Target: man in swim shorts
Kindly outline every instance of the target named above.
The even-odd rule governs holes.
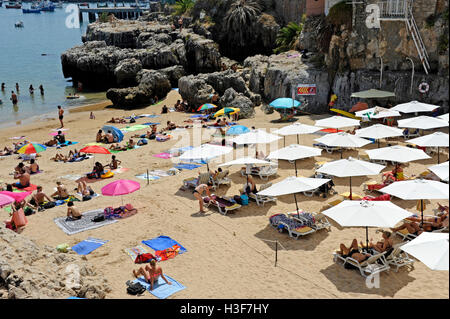
[[[63,117],[64,111],[60,105],[58,105],[58,114],[59,120],[61,124],[61,128],[65,127],[64,126],[63,121]]]

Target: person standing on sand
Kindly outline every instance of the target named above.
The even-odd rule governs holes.
[[[63,121],[63,117],[64,111],[60,105],[58,105],[58,115],[61,126],[60,128],[63,128],[64,126]]]
[[[210,190],[209,190],[210,188],[211,187],[206,184],[200,184],[194,189],[193,194],[195,198],[199,201],[200,211],[201,213],[205,213],[204,209],[203,208],[203,200],[202,195],[205,191],[207,195],[212,201]]]
[[[18,99],[16,93],[15,95],[14,91],[11,91],[11,96],[10,100],[11,100],[13,105],[16,105],[18,103]]]

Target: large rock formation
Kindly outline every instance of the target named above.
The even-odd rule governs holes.
[[[111,291],[107,281],[99,270],[95,268],[74,252],[68,253],[58,253],[55,248],[39,246],[31,240],[4,227],[0,227],[0,299],[31,299],[66,298],[73,296],[96,299],[105,298],[106,294]]]

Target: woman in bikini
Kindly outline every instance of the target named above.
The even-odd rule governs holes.
[[[350,257],[356,260],[360,263],[366,260],[372,256],[369,254],[361,253],[359,250],[358,244],[356,239],[353,239],[352,243],[351,243],[350,247],[347,248],[344,244],[340,243],[340,250],[338,253],[344,258]]]
[[[133,269],[133,275],[137,278],[141,275],[143,275],[145,279],[150,285],[150,290],[153,290],[156,281],[157,284],[159,276],[168,284],[171,285],[171,282],[168,281],[163,274],[162,269],[161,267],[157,266],[156,267],[156,262],[153,258],[150,262],[150,265],[146,265],[145,267],[140,267],[137,271]]]
[[[386,251],[387,251],[393,247],[393,241],[391,237],[391,232],[385,231],[383,231],[382,236],[383,240],[378,242],[375,244],[373,244],[373,239],[371,239],[369,243],[369,247],[377,252],[382,253]],[[364,246],[362,242],[360,242],[361,246]]]
[[[205,213],[204,209],[203,208],[203,199],[202,195],[205,191],[208,197],[209,196],[211,199],[211,194],[209,190],[210,188],[211,187],[206,184],[200,184],[194,189],[193,194],[195,198],[199,201],[200,211],[201,213]]]

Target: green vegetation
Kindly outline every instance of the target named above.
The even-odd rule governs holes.
[[[296,24],[295,22],[291,22],[286,26],[280,29],[276,39],[276,43],[277,47],[274,51],[275,55],[282,52],[288,51],[295,48],[296,41],[298,40],[303,27],[306,16],[304,15],[300,24]]]
[[[347,1],[343,1],[336,4],[332,7],[330,8],[328,16],[326,18],[327,22],[331,24],[336,27],[342,25],[346,25],[348,29],[350,29],[352,25],[352,4],[347,3]]]
[[[102,12],[99,16],[98,20],[103,23],[108,22],[109,18],[109,16],[107,12]]]
[[[448,49],[449,45],[449,41],[448,36],[447,34],[443,34],[439,37],[438,48],[439,54],[441,55],[445,54]]]
[[[251,0],[235,0],[232,4],[226,15],[225,20],[225,24],[227,32],[228,37],[231,43],[239,47],[244,47],[249,36],[248,32],[249,26],[253,24],[257,17],[260,13],[261,9],[257,1]]]
[[[194,6],[195,5],[195,1],[193,0],[179,0],[175,3],[174,7],[175,11],[175,15],[182,15],[189,12]]]

